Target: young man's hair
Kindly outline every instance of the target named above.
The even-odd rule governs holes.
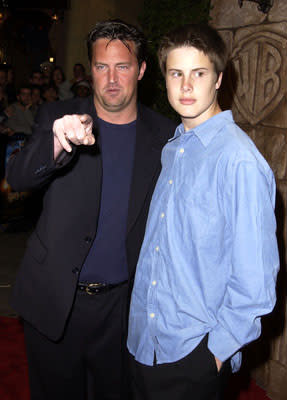
[[[158,51],[158,58],[161,70],[164,76],[166,73],[166,64],[168,53],[172,50],[182,47],[193,47],[202,52],[207,56],[208,56],[214,67],[217,76],[225,69],[228,58],[227,50],[224,42],[218,33],[215,29],[206,24],[188,24],[171,31],[162,38]]]
[[[97,23],[95,27],[89,34],[87,39],[88,55],[90,62],[92,58],[92,48],[95,41],[102,38],[107,39],[111,42],[111,41],[116,40],[120,40],[128,49],[131,53],[131,49],[128,42],[133,42],[135,45],[135,49],[138,62],[140,68],[143,61],[146,61],[146,52],[147,44],[146,39],[144,35],[139,29],[132,25],[124,22],[120,20],[116,19],[117,20],[110,20]]]

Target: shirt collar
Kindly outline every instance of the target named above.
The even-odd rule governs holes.
[[[227,110],[219,113],[209,119],[196,127],[186,132],[182,123],[177,127],[174,136],[171,140],[175,139],[181,135],[196,135],[200,140],[205,147],[207,147],[214,137],[222,127],[224,125],[224,121],[229,122],[233,122],[233,118],[231,110]]]

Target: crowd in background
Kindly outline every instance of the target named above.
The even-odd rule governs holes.
[[[52,102],[69,99],[73,97],[85,97],[91,94],[91,83],[83,65],[79,63],[75,64],[73,68],[73,79],[67,80],[62,68],[49,62],[43,62],[38,70],[32,70],[28,81],[16,87],[15,82],[14,70],[12,66],[0,63],[0,155],[1,159],[0,178],[4,176],[5,172],[5,165],[10,152],[17,147],[21,146],[27,139],[31,135],[36,114],[43,103]]]

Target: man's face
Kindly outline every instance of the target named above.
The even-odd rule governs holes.
[[[119,40],[114,40],[110,42],[108,39],[98,39],[93,45],[93,51],[91,63],[91,73],[93,81],[94,97],[95,106],[100,117],[103,112],[105,116],[110,113],[127,111],[135,107],[137,96],[137,81],[142,79],[146,66],[143,62],[139,70],[138,62],[135,51],[135,46],[133,42],[128,42],[131,51]]]
[[[207,55],[193,47],[182,47],[171,50],[168,54],[166,65],[166,83],[168,98],[171,105],[181,117],[186,131],[193,128],[220,112],[220,109],[217,102],[217,90],[221,85],[222,74],[217,78],[213,65]]]
[[[29,106],[27,105],[31,104],[31,90],[27,88],[22,88],[24,89],[21,89],[20,93],[17,97],[19,103],[23,106]]]
[[[32,77],[31,80],[31,84],[36,85],[37,85],[41,86],[43,83],[43,77],[42,73],[38,72],[35,72]]]

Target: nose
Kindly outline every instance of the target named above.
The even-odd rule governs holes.
[[[116,83],[117,81],[117,73],[116,68],[111,68],[109,69],[109,73],[108,80],[109,78],[109,83]]]
[[[184,77],[182,81],[182,91],[184,92],[188,92],[193,90],[193,87],[191,79],[187,78],[189,77]]]

